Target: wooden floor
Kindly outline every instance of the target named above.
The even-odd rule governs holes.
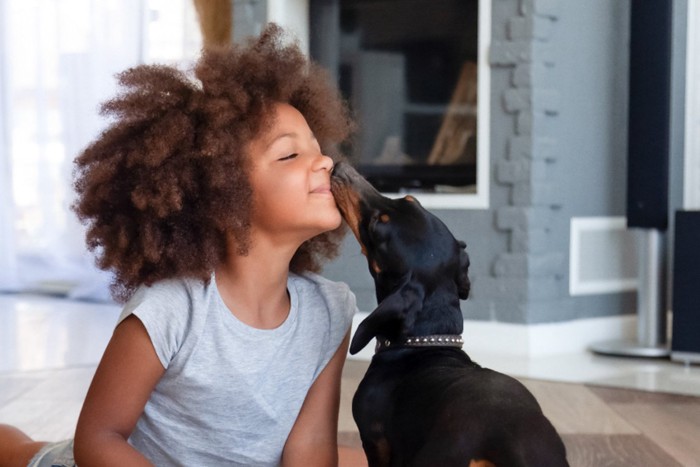
[[[562,436],[567,449],[569,461],[572,467],[700,466],[700,398],[696,397],[574,384],[520,379],[537,397],[545,413]],[[349,447],[360,447],[359,436],[351,416],[350,401],[368,363],[348,360],[344,374],[339,441]]]

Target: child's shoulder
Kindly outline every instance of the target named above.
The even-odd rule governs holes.
[[[158,281],[150,285],[143,285],[139,287],[125,305],[120,320],[137,310],[153,312],[163,315],[170,314],[182,315],[184,310],[191,310],[193,303],[199,301],[206,294],[209,285],[200,279],[190,278],[174,278]]]
[[[145,299],[156,300],[166,300],[170,301],[188,299],[194,294],[200,293],[206,288],[207,284],[203,281],[199,279],[183,277],[185,278],[174,278],[161,280],[149,285],[143,285],[137,289],[130,301],[134,300],[141,301]]]
[[[329,310],[345,309],[350,314],[354,313],[356,306],[356,300],[354,295],[347,284],[343,282],[331,280],[315,273],[307,272],[300,274],[292,274],[291,279],[300,295],[304,295],[316,297],[321,297]]]
[[[351,293],[349,287],[346,283],[329,279],[319,274],[307,271],[299,274],[290,274],[291,279],[299,284],[303,287],[312,288],[322,292],[325,291],[332,291],[336,293]]]

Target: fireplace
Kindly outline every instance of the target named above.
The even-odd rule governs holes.
[[[309,48],[311,57],[331,71],[359,124],[360,128],[354,140],[343,152],[373,184],[384,192],[475,195],[487,180],[478,180],[484,173],[484,153],[487,145],[478,140],[489,136],[479,126],[488,122],[487,105],[477,105],[479,95],[487,88],[478,82],[485,77],[483,50],[485,31],[478,31],[485,17],[482,5],[489,1],[469,0],[309,0]]]

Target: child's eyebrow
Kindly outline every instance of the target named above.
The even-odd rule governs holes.
[[[298,139],[299,138],[299,134],[295,132],[287,132],[278,135],[271,139],[269,143],[266,146],[266,150],[270,148],[274,143],[281,139],[286,138]],[[317,139],[314,133],[312,132],[308,135],[310,136],[311,140],[316,141]]]

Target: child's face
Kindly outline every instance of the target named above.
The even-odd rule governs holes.
[[[341,217],[330,189],[330,174],[333,164],[331,158],[322,154],[318,143],[302,114],[291,105],[280,103],[274,108],[275,120],[270,130],[250,143],[249,154],[252,159],[251,184],[253,189],[254,205],[252,216],[253,229],[294,241],[302,242],[316,235],[337,228],[341,222]]]

